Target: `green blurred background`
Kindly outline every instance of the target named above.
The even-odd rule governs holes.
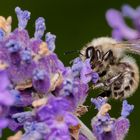
[[[20,6],[23,9],[28,9],[31,13],[31,19],[27,27],[31,36],[33,36],[34,32],[34,26],[35,28],[34,22],[37,17],[42,16],[46,19],[47,32],[48,30],[57,36],[56,45],[56,52],[61,60],[63,61],[65,65],[69,65],[70,60],[78,56],[76,55],[78,54],[64,55],[64,51],[79,49],[92,39],[97,37],[104,36],[111,36],[111,29],[108,25],[105,19],[105,13],[109,8],[113,8],[120,9],[123,4],[129,4],[134,8],[140,5],[140,0],[124,0],[126,1],[120,0],[105,0],[107,1],[99,0],[35,0],[0,0],[0,14],[6,17],[10,15],[13,17],[13,30],[17,25],[17,21],[16,16],[14,10],[16,6]],[[140,87],[135,95],[128,99],[130,103],[135,105],[135,108],[133,112],[130,116],[131,125],[130,130],[125,140],[136,140],[140,139],[139,137],[140,127],[140,97],[139,93]],[[121,101],[111,101],[112,109],[111,113],[112,117],[119,117],[121,109]],[[82,116],[82,120],[90,127],[90,119],[97,113],[89,103],[90,99],[88,97],[87,105],[88,103],[90,112],[83,117]],[[1,140],[6,140],[6,135],[11,132],[7,131],[4,132],[4,136]],[[140,56],[134,56],[139,64],[140,66]],[[91,92],[89,96],[97,96]]]

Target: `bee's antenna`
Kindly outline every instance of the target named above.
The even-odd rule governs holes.
[[[64,52],[64,55],[76,53],[80,53],[80,50],[71,50],[73,51],[68,51]]]
[[[77,53],[83,56],[83,54],[79,51],[81,50],[71,50],[73,51],[68,51],[64,52],[64,55],[70,54]]]

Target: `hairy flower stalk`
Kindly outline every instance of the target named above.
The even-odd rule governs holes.
[[[85,136],[87,136],[85,137],[89,140],[96,140],[96,138],[89,128],[80,120],[79,119],[80,126],[81,124],[80,132]]]
[[[87,98],[89,90],[89,85],[98,83],[99,79],[99,74],[91,69],[90,58],[83,60],[79,57],[73,60],[72,66],[66,67],[64,65],[55,53],[55,42],[56,36],[48,32],[45,35],[45,41],[42,40],[46,29],[45,20],[43,17],[39,17],[35,22],[35,32],[33,37],[30,37],[26,28],[31,13],[16,6],[15,10],[18,20],[18,27],[11,32],[12,17],[6,19],[0,15],[0,89],[0,136],[2,139],[2,129],[8,128],[16,134],[7,138],[7,140],[123,140],[129,129],[129,120],[125,117],[128,117],[134,106],[128,104],[126,100],[123,103],[121,115],[118,119],[111,118],[108,112],[112,107],[107,102],[107,98],[98,97],[91,100],[98,110],[97,115],[91,120],[92,131],[80,120],[81,116],[88,112],[87,108],[84,104]]]

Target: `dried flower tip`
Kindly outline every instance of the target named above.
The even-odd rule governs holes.
[[[43,99],[38,99],[32,102],[32,105],[34,108],[42,106],[46,104],[48,100],[48,98],[41,98]]]
[[[51,86],[50,91],[53,91],[56,87],[60,86],[63,81],[63,77],[61,73],[60,72],[53,74],[51,77]]]
[[[1,60],[0,61],[0,70],[5,70],[8,66],[8,64],[7,64]]]
[[[78,125],[74,126],[70,126],[70,129],[71,135],[75,140],[79,140],[79,133],[81,126],[79,123]]]
[[[22,135],[22,131],[18,131],[14,136],[11,136],[6,139],[8,140],[21,140]]]
[[[28,80],[23,83],[19,83],[21,84],[16,85],[15,89],[18,90],[24,90],[28,88],[31,88],[32,86],[32,81],[30,80]]]
[[[39,47],[39,49],[38,54],[33,53],[32,55],[35,62],[36,61],[37,61],[44,56],[49,54],[50,52],[48,49],[48,47],[46,43],[47,42],[42,42]]]
[[[10,15],[6,20],[3,16],[0,16],[0,29],[1,29],[6,33],[4,34],[9,34],[11,32],[11,28],[12,18]]]
[[[103,105],[102,105],[98,113],[98,115],[105,116],[103,115],[107,115],[106,114],[110,109],[111,111],[111,105],[107,103]]]
[[[87,106],[81,105],[79,105],[76,110],[75,115],[79,117],[83,115],[87,112],[88,112],[88,110]]]
[[[44,32],[46,29],[45,23],[45,19],[41,17],[40,17],[36,20],[35,25],[35,32],[34,37],[37,39],[41,39],[44,34]]]
[[[52,34],[49,32],[45,35],[47,44],[50,51],[54,51],[55,49],[55,42],[56,36]]]
[[[49,52],[48,47],[46,43],[47,42],[42,42],[39,47],[40,50],[39,50],[38,54],[42,56],[45,55],[47,55]]]
[[[15,11],[17,15],[18,21],[18,26],[20,29],[24,29],[26,27],[27,23],[30,18],[30,12],[26,10],[24,11],[22,11],[18,6],[17,8],[16,6]]]

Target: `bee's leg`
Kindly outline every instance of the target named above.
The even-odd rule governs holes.
[[[105,82],[105,86],[109,86],[117,80],[118,80],[118,77],[119,79],[122,75],[122,73],[121,73],[116,76],[112,77]]]
[[[97,97],[101,96],[99,97],[108,97],[108,99],[111,95],[111,90],[108,90],[104,91],[97,96]]]
[[[98,84],[91,86],[94,88],[92,89],[103,88],[105,86],[104,83],[99,83]]]
[[[111,78],[103,82],[100,82],[93,86],[93,89],[99,88],[103,88],[107,87],[107,88],[119,78],[122,74],[121,73],[119,74],[118,75]]]

